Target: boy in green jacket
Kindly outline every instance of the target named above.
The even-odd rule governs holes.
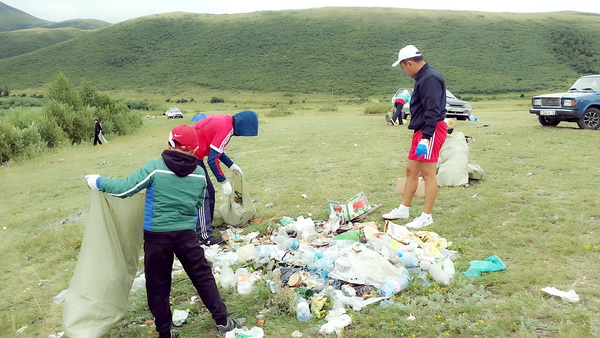
[[[144,264],[148,305],[155,318],[155,324],[160,338],[178,336],[177,330],[171,330],[172,315],[169,300],[172,279],[171,274],[174,256],[178,258],[203,302],[212,315],[219,333],[225,333],[236,328],[241,328],[245,320],[228,318],[226,306],[222,300],[209,264],[199,243],[196,231],[198,212],[204,200],[206,185],[206,173],[197,163],[193,155],[198,146],[197,132],[191,126],[179,125],[172,130],[167,143],[168,149],[163,152],[161,158],[151,160],[137,171],[122,179],[116,179],[94,175],[86,175],[88,187],[122,198],[129,197],[146,188],[146,199],[143,224],[144,232]]]

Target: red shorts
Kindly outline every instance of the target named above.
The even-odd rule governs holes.
[[[415,154],[416,147],[422,138],[422,132],[418,131],[413,134],[411,147],[409,152],[408,159],[417,161],[437,163],[439,158],[439,152],[445,141],[447,136],[447,124],[443,121],[439,121],[436,126],[436,129],[430,140],[428,147],[428,153],[425,155],[417,157]]]

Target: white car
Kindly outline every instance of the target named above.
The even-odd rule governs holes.
[[[183,114],[179,108],[175,107],[173,107],[166,111],[165,114],[167,117],[168,118],[182,118],[184,117]]]
[[[446,117],[456,118],[460,120],[467,120],[471,118],[472,108],[471,104],[465,101],[459,99],[454,96],[450,91],[446,90],[446,111],[447,109]],[[410,104],[408,103],[403,105],[402,112],[402,118],[405,119],[410,113]],[[400,95],[406,89],[412,96],[412,89],[400,88],[392,98],[392,105],[398,95]]]

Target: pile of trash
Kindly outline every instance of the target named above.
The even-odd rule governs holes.
[[[328,322],[320,327],[319,333],[340,333],[343,328],[351,323],[351,319],[346,313],[346,307],[358,311],[366,306],[382,301],[381,306],[389,305],[394,302],[390,297],[401,292],[411,283],[429,284],[435,282],[450,285],[455,273],[453,261],[458,257],[458,252],[447,249],[452,244],[432,231],[411,231],[404,226],[386,220],[384,231],[380,231],[375,222],[352,222],[347,219],[357,219],[356,208],[330,208],[330,218],[326,221],[314,221],[309,217],[300,216],[295,219],[284,217],[275,220],[277,224],[269,228],[269,233],[261,235],[257,232],[241,235],[242,229],[231,227],[222,233],[229,245],[205,247],[205,255],[212,264],[216,280],[224,288],[235,287],[240,294],[249,294],[257,283],[266,283],[273,294],[291,289],[297,294],[296,314],[299,321],[325,318]],[[354,204],[363,210],[358,215],[367,213],[371,207],[364,203],[358,203]],[[241,267],[235,270],[231,266]]]

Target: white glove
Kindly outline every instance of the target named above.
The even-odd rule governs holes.
[[[243,173],[241,169],[238,165],[234,163],[234,164],[231,165],[230,169],[233,171],[237,171],[241,174],[243,175]]]
[[[99,177],[99,175],[95,174],[91,174],[93,175],[88,175],[84,176],[90,189],[95,190],[99,190],[99,189],[96,184],[96,182]]]
[[[223,183],[222,181],[223,193],[225,196],[229,196],[232,192],[232,188],[231,184],[227,181],[224,181]]]

